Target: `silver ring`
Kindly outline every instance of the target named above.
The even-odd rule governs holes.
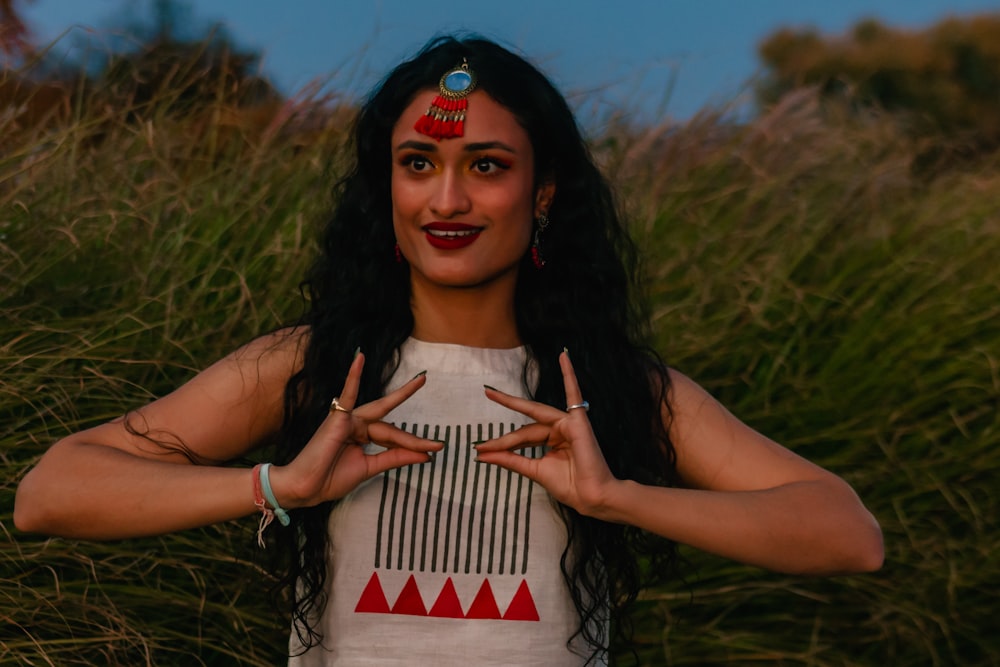
[[[566,411],[569,412],[574,409],[582,408],[585,412],[589,412],[590,405],[588,401],[583,401],[580,403],[567,406]]]
[[[339,397],[334,397],[330,405],[330,413],[337,411],[345,413],[350,415],[352,411],[342,406],[339,401]]]

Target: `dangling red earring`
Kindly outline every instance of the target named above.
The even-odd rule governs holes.
[[[531,247],[531,255],[533,264],[536,269],[542,269],[545,265],[545,261],[541,251],[541,243],[540,238],[542,233],[546,229],[550,221],[544,213],[538,216],[536,220],[536,226]]]
[[[398,242],[394,246],[394,251],[395,261],[398,265],[403,263],[403,258]]]

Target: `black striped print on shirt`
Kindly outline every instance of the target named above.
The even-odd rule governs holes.
[[[527,567],[533,481],[488,463],[475,463],[474,443],[500,436],[516,427],[512,424],[435,426],[402,423],[399,427],[421,437],[444,441],[445,446],[431,462],[392,470],[383,475],[374,560],[375,568],[469,574],[525,574]],[[542,455],[543,447],[522,449],[520,454],[536,458]]]

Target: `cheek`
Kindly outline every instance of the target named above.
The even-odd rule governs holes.
[[[498,197],[495,203],[497,211],[503,211],[502,216],[508,220],[512,225],[521,228],[525,237],[531,235],[534,223],[534,212],[535,206],[529,185],[515,193],[507,192]]]
[[[413,188],[404,182],[393,180],[391,187],[391,200],[393,216],[393,221],[396,222],[418,211],[420,207],[419,198]]]
[[[531,243],[534,227],[533,207],[519,203],[512,206],[508,199],[504,212],[500,217],[505,221],[509,240],[514,246],[523,250]]]

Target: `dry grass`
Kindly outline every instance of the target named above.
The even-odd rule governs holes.
[[[701,381],[749,423],[849,479],[882,522],[887,544],[887,566],[877,575],[820,580],[773,575],[692,552],[689,582],[647,593],[636,618],[642,664],[905,665],[995,665],[1000,651],[992,620],[997,612],[996,518],[1000,431],[1000,226],[996,203],[1000,172],[993,163],[917,178],[913,168],[923,149],[900,137],[887,119],[852,125],[827,123],[807,96],[799,96],[747,127],[735,128],[708,113],[676,128],[612,128],[593,140],[596,153],[620,182],[646,255],[658,345],[669,361]],[[0,663],[46,665],[273,665],[280,661],[287,631],[265,604],[266,577],[249,561],[247,525],[224,526],[148,540],[93,544],[18,534],[10,523],[15,483],[51,442],[70,431],[105,420],[170,389],[215,358],[298,312],[297,290],[343,154],[343,121],[312,125],[308,143],[290,131],[253,136],[202,127],[212,140],[191,141],[190,125],[163,113],[136,124],[125,112],[79,113],[65,127],[15,134],[0,126],[0,371],[1,528]]]

